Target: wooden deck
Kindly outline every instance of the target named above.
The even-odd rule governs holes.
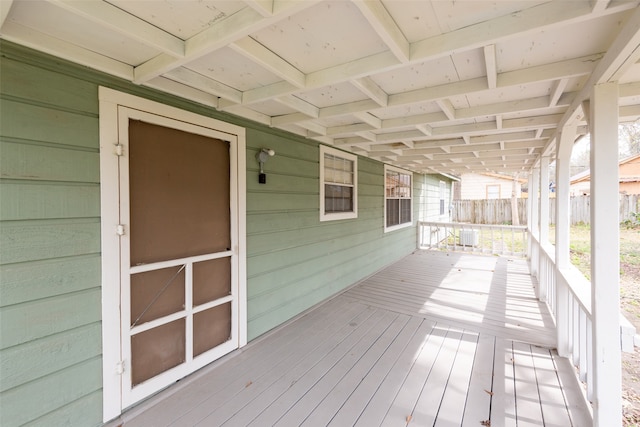
[[[180,382],[126,413],[112,425],[135,426],[426,426],[590,426],[591,418],[568,360],[558,358],[553,349],[554,335],[549,314],[534,298],[531,281],[525,261],[424,251],[413,254],[275,331]]]

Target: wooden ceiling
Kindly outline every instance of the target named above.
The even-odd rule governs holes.
[[[339,148],[417,172],[459,174],[470,171],[512,173],[528,171],[542,154],[553,156],[559,129],[568,124],[577,124],[579,133],[589,131],[582,111],[593,85],[613,80],[620,83],[620,120],[629,121],[640,119],[640,10],[638,1],[567,0],[545,1],[346,0],[336,1],[298,0],[108,0],[1,0],[1,37],[105,72]]]

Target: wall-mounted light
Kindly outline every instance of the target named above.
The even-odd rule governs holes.
[[[261,184],[266,184],[266,175],[264,172],[264,164],[268,158],[275,155],[275,151],[267,148],[263,148],[256,154],[256,158],[260,165],[259,182]]]

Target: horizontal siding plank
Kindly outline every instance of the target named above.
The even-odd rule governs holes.
[[[101,300],[101,292],[99,288],[89,290],[11,306],[0,308],[0,349],[4,349],[61,332],[73,329],[99,321],[101,316],[100,306]]]
[[[102,426],[102,417],[101,419],[103,400],[103,395],[101,391],[95,391],[53,411],[50,412],[29,423],[25,424],[25,427],[40,427],[63,426]]]
[[[0,420],[3,427],[19,426],[41,417],[46,414],[99,390],[102,385],[102,359],[98,357],[81,363],[42,378],[12,389],[2,394],[0,401]]]
[[[0,121],[3,125],[0,131],[2,136],[12,138],[18,138],[24,140],[53,143],[63,145],[99,149],[99,130],[98,118],[80,114],[1,99],[0,104]]]
[[[76,185],[70,184],[15,181],[0,181],[0,192],[5,200],[11,200],[11,203],[0,203],[0,217],[4,220],[52,219],[65,218],[94,217],[100,216],[100,188],[98,184],[82,184]]]
[[[92,183],[100,183],[99,162],[99,152],[79,151],[61,147],[51,147],[39,145],[22,144],[7,142],[0,142],[0,150],[1,154],[0,163],[1,177],[10,179]]]
[[[62,257],[96,253],[100,252],[100,226],[99,219],[72,220],[26,221],[4,222],[0,224],[0,238],[3,243],[0,247],[0,264],[5,264],[39,260]]]
[[[101,355],[101,323],[94,323],[89,325],[63,332],[19,345],[0,351],[0,376],[2,380],[0,384],[0,392],[5,391],[12,388],[97,356]]]
[[[66,258],[58,258],[42,261],[30,262],[6,265],[2,267],[2,279],[3,283],[0,289],[0,306],[6,306],[26,302],[88,289],[101,286],[101,257],[97,254],[95,255]]]
[[[67,75],[26,64],[4,57],[0,63],[0,84],[2,88],[3,95],[6,95],[27,100],[33,103],[42,103],[67,109],[72,109],[97,115],[98,111],[97,92],[97,84],[81,80]]]

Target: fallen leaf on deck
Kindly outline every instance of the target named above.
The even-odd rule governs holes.
[[[411,414],[410,416],[409,414],[406,418],[406,423],[409,424],[411,422],[412,418]]]
[[[491,396],[495,395],[494,394],[493,392],[485,389],[484,391]]]
[[[245,385],[245,389],[246,388],[252,385],[252,381],[250,381]]]
[[[480,424],[484,426],[490,427],[491,425],[491,421],[489,420],[483,420],[485,421],[481,421]]]

